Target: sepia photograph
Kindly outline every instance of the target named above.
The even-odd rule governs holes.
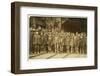
[[[64,17],[48,17],[30,16],[29,19],[29,59],[47,59],[64,58],[86,58],[87,56],[87,18]]]

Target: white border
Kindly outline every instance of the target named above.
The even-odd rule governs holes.
[[[50,68],[64,67],[68,67],[83,66],[94,65],[94,11],[83,10],[69,9],[63,9],[49,8],[33,7],[21,7],[20,10],[20,18],[21,16],[20,25],[20,68],[21,70],[30,69],[35,69]],[[32,14],[36,16],[40,15],[43,16],[48,16],[52,15],[58,17],[80,17],[78,18],[83,17],[87,17],[87,34],[88,32],[87,39],[87,46],[88,44],[87,48],[88,46],[87,51],[87,58],[73,58],[57,59],[40,59],[28,60],[28,52],[29,48],[28,43],[28,31],[27,33],[29,26],[27,15],[29,14]]]

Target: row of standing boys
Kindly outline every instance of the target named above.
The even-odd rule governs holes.
[[[77,33],[79,32],[71,33],[73,32],[69,32],[59,31],[61,32],[53,31],[47,31],[46,30],[42,31],[38,32],[40,31],[31,31],[30,38],[31,38],[30,45],[31,52],[36,54],[41,53],[51,53],[49,52],[58,53],[71,53],[86,54],[87,52],[87,44],[86,46],[87,40],[87,36],[85,32]]]

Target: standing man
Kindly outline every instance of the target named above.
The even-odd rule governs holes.
[[[71,51],[69,52],[74,53],[74,33],[71,33],[70,40],[70,45]]]
[[[55,49],[55,53],[58,53],[59,48],[58,44],[59,46],[59,39],[58,34],[59,33],[55,32],[54,43]]]
[[[69,33],[66,33],[64,41],[65,51],[65,52],[69,53],[70,51],[70,38]]]
[[[34,34],[33,41],[35,53],[38,53],[36,54],[40,53],[40,37],[39,32],[36,31]]]

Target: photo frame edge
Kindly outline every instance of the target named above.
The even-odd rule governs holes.
[[[26,2],[15,2],[11,3],[11,72],[16,74],[31,73],[35,73],[46,72],[50,72],[63,71],[67,71],[80,70],[95,69],[97,69],[97,64],[98,66],[97,61],[97,7],[88,6],[75,6],[77,7],[83,7],[81,8],[77,8],[80,9],[84,8],[85,9],[87,7],[87,10],[94,10],[95,12],[95,21],[94,19],[95,23],[95,32],[94,30],[95,34],[95,59],[94,57],[95,61],[94,59],[95,63],[94,61],[95,65],[94,66],[90,66],[76,67],[71,67],[59,68],[43,69],[29,70],[20,70],[20,29],[19,31],[20,27],[20,7],[23,6],[27,6],[31,3],[31,5],[32,6],[34,6],[34,4],[37,4],[35,5],[40,4],[44,5],[46,4],[41,3],[33,3],[30,2],[30,3]],[[75,5],[63,5],[65,6],[57,4],[53,4],[53,6],[58,5],[56,6],[64,6],[60,8],[64,8],[67,6],[71,7]],[[48,5],[47,3],[46,6],[47,5]],[[49,5],[51,5],[50,3]],[[44,7],[46,7],[45,5]],[[54,6],[53,8],[55,8]],[[58,8],[60,7],[56,7]],[[73,8],[74,9],[76,7]]]

